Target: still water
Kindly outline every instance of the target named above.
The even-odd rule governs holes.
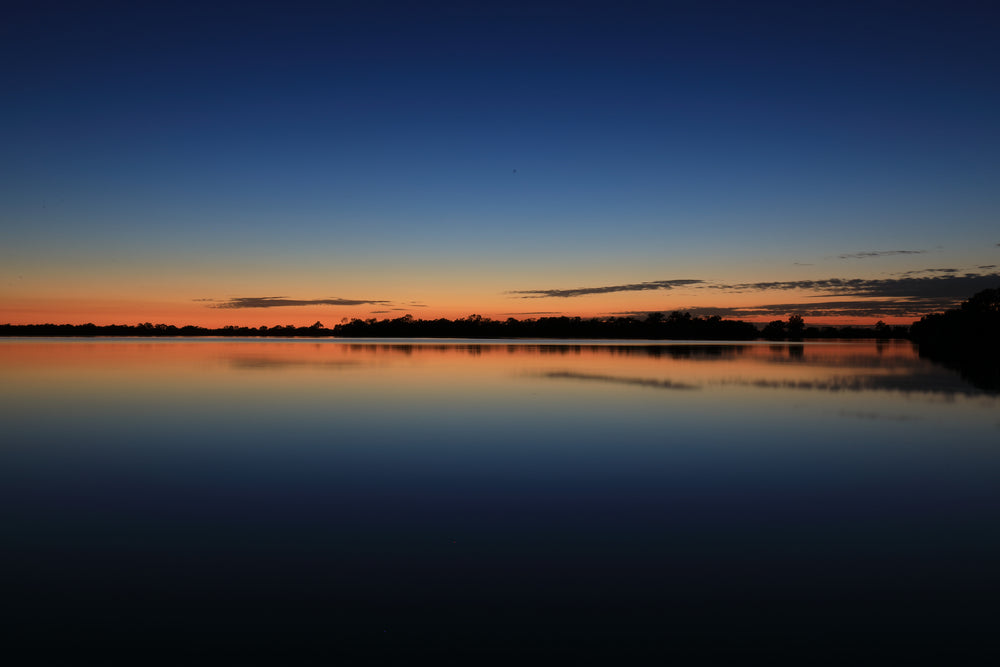
[[[1000,397],[968,383],[956,372],[921,359],[908,343],[699,344],[310,340],[63,340],[0,341],[0,510],[5,604],[17,634],[44,660],[56,648],[89,657],[129,646],[151,653],[168,650],[192,657],[238,648],[287,657],[300,651],[331,660],[343,652],[524,650],[525,655],[555,654],[585,646],[739,660],[780,650],[822,662],[933,651],[969,658],[992,641],[1000,583]]]

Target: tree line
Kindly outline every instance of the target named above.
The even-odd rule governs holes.
[[[163,336],[208,337],[323,337],[470,338],[542,338],[692,340],[799,340],[817,338],[907,338],[908,327],[887,325],[880,321],[875,327],[807,327],[800,316],[792,315],[787,321],[775,320],[760,328],[752,323],[713,316],[693,316],[687,312],[675,311],[668,314],[655,312],[643,317],[627,316],[599,318],[569,317],[565,316],[499,320],[474,314],[460,319],[418,319],[409,314],[393,319],[350,319],[327,329],[320,321],[308,327],[289,325],[250,327],[229,325],[220,328],[144,323],[136,325],[54,324],[0,325],[0,336],[47,336],[158,337]]]

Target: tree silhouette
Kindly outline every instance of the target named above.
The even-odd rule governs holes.
[[[791,315],[788,320],[786,327],[789,339],[796,340],[801,340],[805,330],[805,324],[803,318],[798,315]]]
[[[961,304],[959,308],[924,316],[911,326],[911,334],[914,340],[919,343],[922,349],[957,355],[965,351],[976,354],[995,350],[1000,337],[1000,289],[987,289],[976,294]]]
[[[924,316],[911,326],[911,337],[918,343],[920,355],[957,371],[967,380],[979,388],[993,392],[1000,392],[1000,350],[997,345],[1000,340],[1000,289],[988,289],[978,293],[961,304],[959,308]]]
[[[786,325],[784,321],[780,320],[775,320],[768,323],[761,332],[762,337],[771,340],[780,340],[784,338],[786,333]]]

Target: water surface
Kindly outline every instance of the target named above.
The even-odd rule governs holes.
[[[525,341],[77,340],[0,341],[0,415],[3,425],[0,474],[7,602],[23,636],[58,640],[84,654],[125,645],[222,650],[248,646],[278,655],[305,649],[332,659],[347,650],[408,652],[418,647],[472,653],[500,645],[535,655],[589,646],[739,659],[780,649],[821,660],[938,650],[958,656],[987,644],[1000,588],[1000,398],[921,358],[906,343],[684,344]]]

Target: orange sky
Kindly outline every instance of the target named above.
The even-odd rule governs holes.
[[[711,314],[697,309],[752,307],[776,302],[807,301],[820,304],[831,299],[798,291],[791,300],[786,292],[778,298],[766,293],[736,294],[688,291],[678,296],[671,290],[586,295],[573,298],[521,298],[500,294],[481,299],[461,298],[431,300],[436,305],[423,307],[419,304],[310,305],[250,308],[218,308],[214,302],[172,299],[165,295],[155,298],[18,298],[5,300],[0,321],[13,324],[52,323],[136,324],[146,322],[182,325],[191,324],[203,327],[281,325],[308,326],[318,321],[329,327],[346,319],[361,318],[391,319],[407,314],[419,319],[459,318],[474,314],[495,319],[522,319],[560,315],[590,317],[640,315],[645,312],[695,309],[695,314]],[[871,325],[880,320],[893,324],[910,324],[916,317],[885,315],[857,317],[834,315],[804,315],[808,325]],[[802,311],[790,310],[785,313],[722,313],[724,318],[760,322],[782,319]]]

